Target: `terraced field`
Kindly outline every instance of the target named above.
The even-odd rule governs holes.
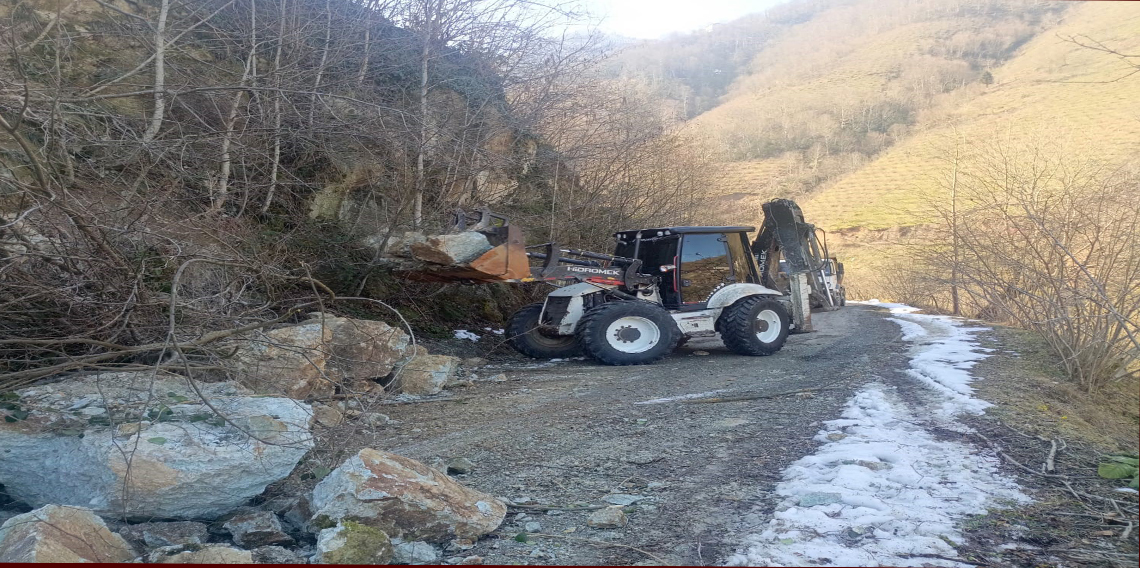
[[[1097,159],[1112,167],[1140,157],[1140,74],[1125,78],[1132,68],[1127,61],[1113,55],[1080,47],[1062,38],[1085,35],[1124,53],[1140,53],[1140,4],[1095,2],[1077,6],[1057,27],[1027,43],[1011,61],[994,71],[995,84],[983,93],[954,110],[950,117],[904,140],[866,166],[823,189],[804,204],[805,210],[817,223],[832,229],[854,228],[875,229],[920,224],[931,220],[930,200],[945,199],[945,188],[956,139],[965,159],[972,153],[1002,148],[1016,155],[1038,148],[1061,152],[1075,159]]]

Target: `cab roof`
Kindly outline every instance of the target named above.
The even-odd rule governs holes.
[[[752,226],[681,226],[677,227],[668,227],[618,231],[615,236],[627,235],[631,237],[635,234],[639,232],[647,236],[657,236],[658,232],[665,234],[717,233],[748,232],[752,232],[757,229]]]

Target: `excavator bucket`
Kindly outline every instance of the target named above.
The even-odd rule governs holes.
[[[525,238],[519,227],[509,225],[507,219],[484,209],[473,214],[458,210],[454,214],[453,234],[427,238],[424,243],[412,244],[412,254],[435,247],[445,259],[448,255],[447,244],[452,237],[463,236],[469,241],[482,243],[474,234],[482,235],[490,248],[469,260],[452,263],[428,263],[412,268],[399,270],[409,279],[421,281],[451,282],[456,281],[479,283],[518,281],[529,279],[532,275],[526,251]],[[428,256],[420,252],[419,259]]]

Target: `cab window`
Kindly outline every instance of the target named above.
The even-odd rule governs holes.
[[[732,274],[729,261],[725,235],[718,233],[712,234],[685,234],[682,242],[680,267],[681,299],[684,304],[694,304],[706,302],[710,295],[722,284],[728,282]]]

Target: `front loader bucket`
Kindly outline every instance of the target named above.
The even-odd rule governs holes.
[[[508,225],[481,229],[475,231],[483,234],[494,247],[468,263],[456,266],[438,266],[405,272],[407,277],[414,280],[443,282],[454,281],[463,281],[483,283],[513,281],[530,278],[531,271],[525,247],[525,242],[521,229]]]

